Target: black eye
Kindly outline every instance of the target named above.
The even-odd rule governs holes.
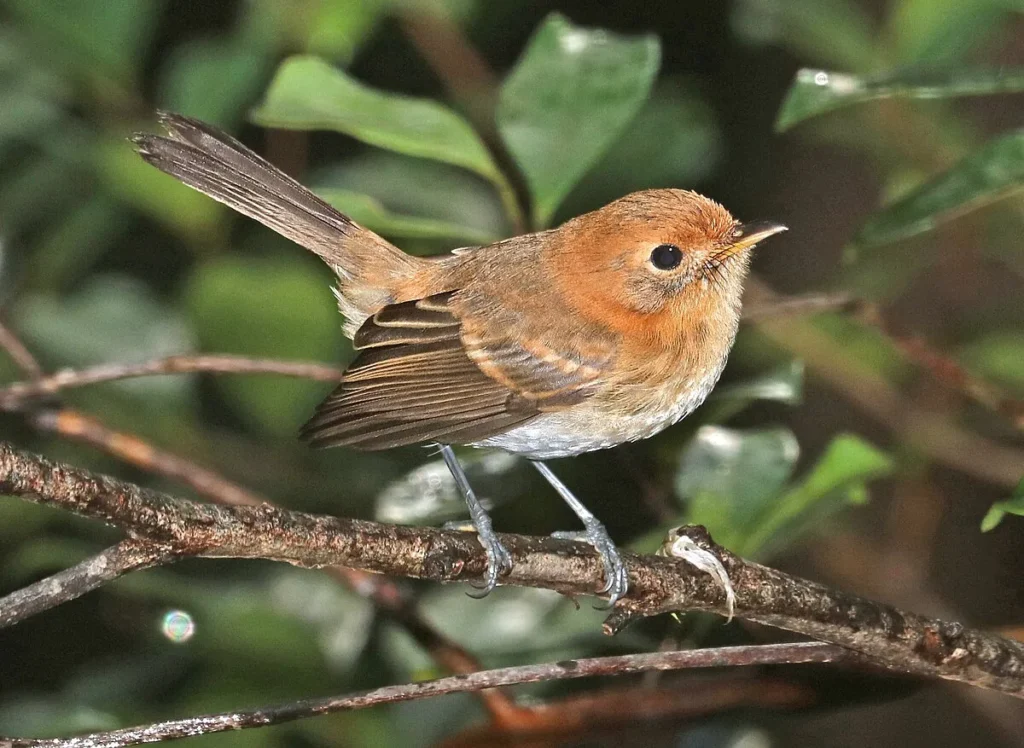
[[[663,244],[654,248],[650,258],[652,265],[659,270],[670,270],[678,267],[682,259],[682,252],[677,246],[670,244]]]

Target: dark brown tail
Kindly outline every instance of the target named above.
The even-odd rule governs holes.
[[[141,156],[149,163],[191,187],[265,225],[318,255],[332,268],[339,278],[338,296],[340,309],[347,319],[346,330],[351,334],[364,318],[393,298],[393,289],[415,272],[420,261],[404,253],[379,236],[353,222],[293,179],[228,135],[196,120],[177,114],[164,112],[159,115],[168,136],[139,133],[132,140]]]

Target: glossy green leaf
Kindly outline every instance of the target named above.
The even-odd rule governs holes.
[[[340,330],[341,321],[329,291],[330,277],[311,263],[280,258],[230,256],[198,265],[186,289],[185,302],[204,350],[260,357],[330,361],[338,358],[342,337]],[[215,385],[248,422],[276,435],[292,438],[325,393],[324,384],[278,377],[215,377]]]
[[[940,224],[1000,199],[1024,187],[1024,128],[994,139],[944,172],[933,177],[904,197],[887,206],[870,218],[857,235],[856,242],[862,246],[874,246],[901,240],[932,229]]]
[[[805,120],[844,107],[875,100],[892,98],[937,99],[1016,92],[1024,90],[1024,68],[964,69],[940,71],[932,70],[910,71],[873,77],[864,77],[845,73],[803,68],[798,72],[777,115],[775,126],[777,131],[784,131]]]
[[[990,531],[1000,524],[1003,518],[1008,514],[1024,516],[1024,477],[1016,487],[1009,499],[993,504],[982,520],[981,529],[984,533]]]
[[[625,37],[603,30],[586,29],[575,26],[561,15],[551,14],[535,34],[501,89],[497,115],[498,129],[523,172],[532,194],[534,223],[547,226],[562,200],[613,144],[642,107],[649,94],[660,63],[660,46],[655,36]]]
[[[283,61],[262,103],[252,114],[252,120],[263,126],[303,130],[335,130],[367,143],[408,155],[450,163],[476,172],[493,181],[501,181],[501,176],[483,143],[463,118],[437,102],[375,90],[355,80],[342,70],[334,67],[315,57],[295,56]]]
[[[682,454],[675,481],[676,494],[688,500],[687,521],[706,526],[719,543],[734,549],[751,531],[753,522],[764,514],[767,504],[776,497],[789,477],[799,456],[799,446],[792,432],[786,429],[773,429],[744,431],[715,426],[703,426]]]
[[[320,196],[361,225],[385,236],[401,238],[440,239],[460,239],[475,244],[486,244],[496,240],[497,236],[444,220],[397,213],[389,210],[379,201],[368,195],[341,189],[322,189],[317,191]]]
[[[780,545],[780,533],[788,529],[790,542],[797,529],[813,516],[820,519],[823,512],[846,503],[862,503],[866,498],[864,483],[890,474],[895,467],[892,459],[869,443],[854,435],[842,434],[833,440],[815,466],[797,484],[766,506],[766,510],[758,519],[744,545],[743,553],[756,554],[770,542]]]

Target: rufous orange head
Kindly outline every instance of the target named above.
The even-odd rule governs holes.
[[[550,268],[566,295],[575,299],[584,312],[615,327],[649,327],[659,320],[673,328],[693,313],[715,314],[717,309],[738,311],[742,285],[749,266],[751,248],[763,239],[786,228],[776,223],[740,224],[722,205],[695,192],[672,189],[660,189],[632,193],[600,209],[574,219],[560,227],[550,255]]]

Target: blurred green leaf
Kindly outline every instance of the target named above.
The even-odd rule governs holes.
[[[1006,330],[985,333],[964,347],[960,353],[960,357],[970,369],[984,377],[1000,381],[1024,391],[1024,332]]]
[[[227,129],[232,129],[240,122],[245,107],[257,97],[271,66],[271,57],[267,52],[241,39],[212,37],[183,43],[172,50],[161,71],[158,99],[162,108],[172,111],[182,112]]]
[[[252,114],[252,119],[260,125],[300,130],[335,130],[367,143],[408,155],[451,163],[471,170],[492,181],[502,181],[501,175],[480,139],[464,119],[439,103],[376,90],[362,84],[344,72],[315,57],[293,56],[282,63],[262,103]]]
[[[1024,477],[1012,493],[1009,499],[993,504],[982,520],[981,529],[984,533],[990,531],[1000,524],[1003,518],[1008,514],[1024,516]]]
[[[757,520],[765,513],[767,505],[776,497],[791,474],[799,455],[799,446],[792,432],[783,428],[744,431],[709,425],[701,428],[682,454],[675,480],[676,495],[689,499],[686,521],[706,526],[719,543],[734,549],[740,547]]]
[[[340,190],[367,195],[393,213],[427,217],[464,227],[481,236],[505,236],[506,222],[500,205],[491,190],[484,188],[484,182],[476,175],[443,163],[413,158],[382,150],[372,150],[348,159],[338,165],[315,172],[311,179],[317,193]]]
[[[75,184],[68,185],[69,171],[65,164],[46,158],[28,158],[24,162],[18,163],[3,174],[3,182],[0,186],[0,223],[6,237],[11,238],[46,220],[52,223],[55,213],[60,214],[68,202],[80,196],[80,191],[75,189]]]
[[[188,239],[210,242],[218,238],[225,212],[220,204],[154,168],[141,159],[129,143],[122,139],[92,146],[94,165],[100,178],[112,193],[127,203],[141,210]]]
[[[100,363],[142,361],[151,358],[188,352],[193,349],[192,336],[185,322],[175,310],[159,301],[150,288],[141,282],[124,275],[92,276],[75,294],[59,299],[40,294],[27,296],[15,308],[14,322],[34,351],[63,364],[77,366]],[[146,377],[104,385],[141,399],[160,400],[170,398],[180,400],[190,395],[189,377]]]
[[[124,205],[104,195],[96,195],[64,213],[57,211],[50,216],[51,224],[37,239],[29,274],[34,287],[60,288],[67,281],[79,278],[125,233],[127,221]],[[51,201],[52,208],[56,202]]]
[[[944,222],[994,202],[1024,187],[1024,129],[1019,129],[991,141],[944,172],[933,177],[904,197],[885,207],[871,217],[858,233],[855,241],[862,246],[874,246],[901,240],[932,229]]]
[[[869,481],[890,474],[894,468],[893,459],[856,435],[842,434],[833,440],[817,463],[806,476],[781,496],[765,506],[765,511],[752,526],[741,553],[754,554],[761,552],[770,542],[776,546],[788,546],[801,528],[812,515],[819,520],[830,502],[834,508],[847,503],[863,503],[866,499],[864,485]]]
[[[877,33],[865,7],[859,3],[845,0],[739,0],[733,8],[732,25],[738,35],[753,43],[785,45],[801,56],[845,69],[856,70],[869,69],[877,59],[876,42]]]
[[[51,698],[23,696],[5,701],[0,707],[0,734],[15,735],[26,738],[36,736],[42,739],[61,734],[73,734],[116,729],[123,726],[116,716],[107,711],[101,711],[82,705],[69,705],[65,698],[55,697]]]
[[[497,236],[451,222],[438,219],[403,214],[390,211],[379,201],[371,196],[352,191],[339,189],[322,189],[317,191],[320,196],[358,223],[384,236],[400,238],[443,239],[459,238],[475,244],[486,244],[496,240]]]
[[[204,350],[261,357],[331,361],[338,357],[341,340],[340,319],[330,296],[328,275],[317,271],[311,263],[280,258],[230,256],[206,262],[196,268],[185,292],[185,303]],[[293,437],[324,393],[323,384],[294,379],[247,376],[243,377],[216,377],[215,385],[247,421],[275,435]]]
[[[89,662],[74,672],[70,673],[63,689],[64,702],[97,708],[115,706],[122,715],[127,708],[145,708],[148,702],[159,700],[167,690],[169,682],[187,677],[189,666],[195,664],[182,652],[163,652],[134,655],[130,653],[120,653],[113,658]]]
[[[809,526],[844,504],[861,503],[866,499],[865,482],[889,473],[893,468],[892,460],[873,446],[853,435],[841,435],[834,439],[813,469],[797,483],[783,490],[799,456],[799,449],[793,434],[785,429],[742,431],[707,425],[700,429],[683,454],[676,478],[677,495],[690,498],[685,521],[705,525],[717,541],[743,555],[754,557],[765,554],[767,548],[787,547]]]
[[[6,578],[24,583],[72,566],[94,555],[101,550],[94,543],[65,537],[42,534],[18,546],[12,554],[5,559],[3,572]]]
[[[626,37],[603,30],[578,28],[560,14],[551,14],[536,33],[502,87],[497,114],[497,127],[524,174],[532,194],[534,221],[539,226],[547,225],[561,201],[612,145],[641,108],[650,91],[660,63],[660,44],[654,36]]]
[[[749,379],[731,384],[717,386],[701,409],[701,418],[713,422],[720,422],[728,419],[745,409],[755,401],[772,401],[790,405],[798,405],[802,399],[804,383],[804,363],[798,360],[792,360],[779,367]]]
[[[165,4],[160,0],[91,0],[84,2],[73,0],[6,0],[6,6],[34,30],[38,45],[52,55],[57,55],[71,63],[80,75],[99,71],[125,81],[134,78],[139,72],[140,60],[149,43]]]
[[[10,543],[11,548],[16,540],[33,535],[48,521],[54,518],[54,514],[51,508],[31,503],[18,498],[0,495],[0,540],[4,544]],[[4,574],[11,572],[6,562],[3,567]]]
[[[999,69],[914,70],[869,77],[812,69],[803,69],[798,72],[779,110],[775,125],[776,131],[782,132],[805,120],[840,108],[875,100],[892,98],[937,99],[1016,92],[1024,90],[1024,68],[997,68]]]
[[[892,339],[877,328],[865,325],[861,322],[847,315],[837,314],[822,314],[807,322],[829,336],[840,345],[848,356],[849,362],[856,366],[858,376],[880,374],[894,381],[898,381],[912,373],[914,369],[896,348]]]
[[[722,140],[714,111],[704,99],[693,81],[683,78],[670,78],[658,81],[651,96],[621,138],[616,141],[596,166],[585,175],[560,208],[560,213],[576,215],[591,209],[598,204],[605,204],[629,192],[658,186],[691,185],[706,177],[718,163],[722,152]]]
[[[887,29],[898,62],[902,64],[949,64],[959,62],[969,53],[1005,29],[1010,20],[1011,3],[1006,0],[900,0],[889,13]]]
[[[350,61],[361,44],[373,30],[387,10],[401,0],[320,0],[308,15],[309,19],[303,25],[301,44],[305,51],[340,61]]]
[[[434,460],[419,466],[400,478],[390,482],[378,496],[375,515],[378,520],[398,524],[434,524],[443,521],[466,516],[466,502],[458,491],[450,472],[443,460]],[[511,500],[519,491],[518,481],[510,475],[523,463],[516,457],[504,451],[467,454],[461,461],[468,477],[482,503],[489,509]]]

